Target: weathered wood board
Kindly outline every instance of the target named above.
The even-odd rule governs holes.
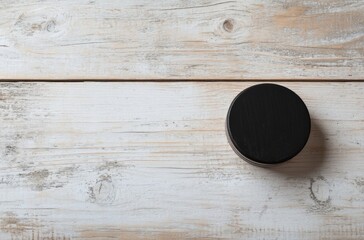
[[[245,82],[205,83],[201,82],[161,83],[102,83],[89,82],[85,83],[0,83],[0,191],[0,239],[162,239],[364,239],[364,83],[282,83],[298,93],[307,104],[311,114],[313,127],[308,145],[299,156],[283,165],[269,169],[252,166],[237,157],[228,144],[224,129],[225,118],[229,105],[237,93],[254,83]]]
[[[324,80],[337,79],[363,79],[364,73],[364,0],[266,0],[262,1],[252,0],[225,1],[211,0],[184,1],[178,0],[162,1],[140,0],[109,1],[91,0],[64,0],[60,1],[42,0],[20,0],[16,1],[2,0],[0,4],[0,79],[159,79],[320,79]]]

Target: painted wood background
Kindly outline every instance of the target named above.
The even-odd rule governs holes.
[[[144,0],[103,1],[99,0],[16,0],[1,0],[0,5],[0,79],[188,79],[347,79],[363,79],[364,73],[364,0],[244,0],[232,1],[210,0],[183,1],[179,0],[158,1]]]
[[[307,146],[298,157],[278,167],[270,169],[253,166],[238,158],[228,144],[224,130],[226,113],[233,98],[243,89],[255,83],[248,82],[219,82],[215,83],[193,82],[99,83],[95,82],[77,83],[0,83],[0,157],[0,239],[90,239],[287,239],[364,239],[364,84],[359,82],[335,83],[296,82],[283,84],[297,92],[307,104],[311,114],[313,129]]]
[[[0,240],[23,240],[208,239],[308,239],[364,240],[364,0],[241,0],[235,1],[201,0],[192,1],[110,0],[58,0],[0,0]],[[287,80],[280,83],[296,91],[308,105],[312,119],[312,132],[307,146],[299,156],[283,165],[270,169],[255,167],[238,158],[229,146],[225,134],[225,117],[231,101],[241,90],[256,83],[245,80]],[[124,82],[75,82],[71,80],[131,80]],[[168,80],[231,80],[214,82],[192,81],[168,82]],[[35,82],[31,80],[58,80],[62,82]]]

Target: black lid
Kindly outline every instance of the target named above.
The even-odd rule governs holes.
[[[248,88],[241,92],[233,101],[230,107],[227,117],[227,135],[233,148],[238,154],[255,163],[266,164],[277,164],[289,160],[298,154],[304,147],[309,137],[311,125],[308,109],[300,97],[290,89],[276,84],[259,84]]]

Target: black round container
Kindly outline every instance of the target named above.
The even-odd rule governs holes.
[[[259,84],[250,87],[241,92],[233,101],[228,111],[226,123],[226,131],[229,142],[234,151],[243,159],[253,164],[264,166],[270,166],[284,162],[296,156],[304,147],[309,137],[311,126],[310,116],[307,107],[299,96],[291,90],[285,87],[275,84]]]

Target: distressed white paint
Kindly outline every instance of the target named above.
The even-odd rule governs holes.
[[[225,1],[213,0],[182,1],[178,0],[161,1],[141,0],[136,1],[66,0],[59,1],[45,0],[22,0],[16,1],[2,0],[0,6],[0,79],[248,79],[362,79],[364,75],[364,0],[291,0],[285,1],[267,0],[263,1],[251,0]]]
[[[232,100],[239,92],[254,83],[198,83],[194,82],[173,83],[0,83],[0,155],[0,239],[7,239],[290,239],[362,239],[364,234],[364,162],[364,83],[282,83],[297,92],[307,104],[312,117],[313,128],[308,145],[299,156],[283,165],[268,169],[252,166],[237,157],[228,144],[224,130],[224,122],[228,107]]]

